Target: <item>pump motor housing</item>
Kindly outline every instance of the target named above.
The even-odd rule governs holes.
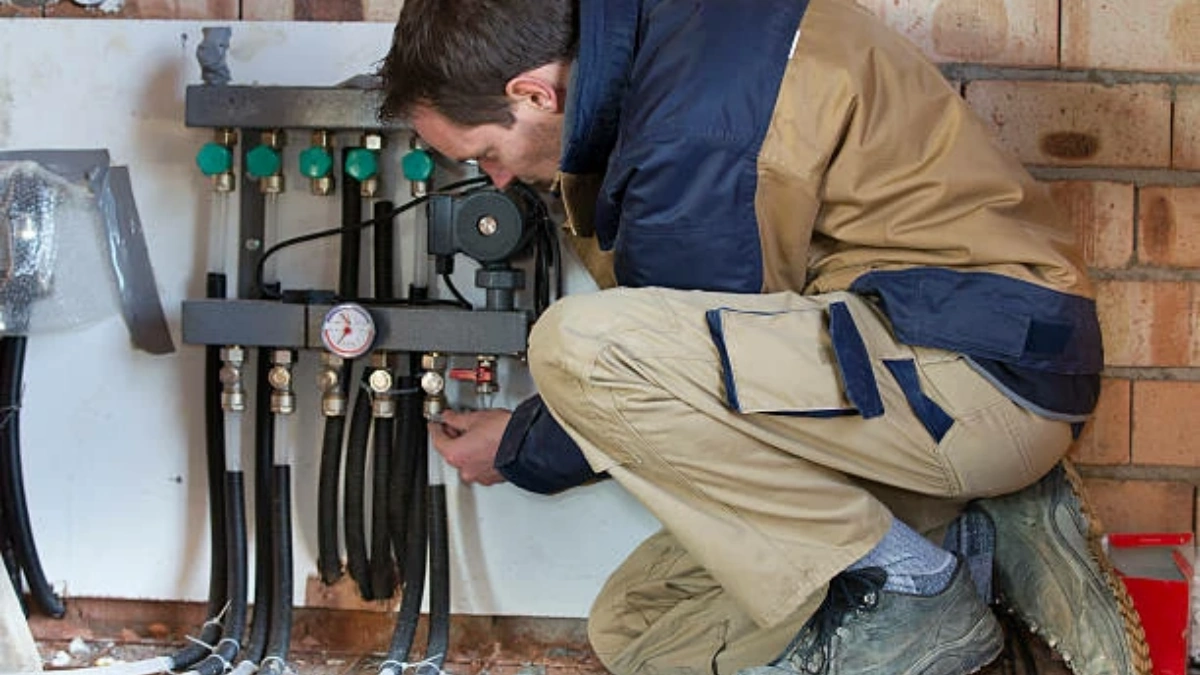
[[[457,195],[435,195],[430,198],[428,252],[436,256],[450,256],[461,253],[483,264],[503,262],[520,255],[529,245],[534,231],[531,219],[531,206],[523,193],[513,190],[500,191],[493,188],[484,188]]]

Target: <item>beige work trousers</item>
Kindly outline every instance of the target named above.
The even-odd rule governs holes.
[[[873,548],[890,526],[892,515],[908,521],[954,510],[970,498],[1008,493],[1036,481],[1067,451],[1071,436],[1068,424],[1039,417],[1012,403],[956,353],[898,344],[881,312],[870,302],[850,293],[741,295],[647,288],[611,290],[561,299],[539,319],[530,337],[530,369],[548,409],[577,443],[594,471],[606,471],[658,518],[665,529],[640,546],[605,584],[590,613],[589,636],[602,662],[617,675],[675,672],[726,674],[776,658],[817,606],[830,579]],[[930,424],[930,400],[953,423],[947,429]],[[869,417],[844,413],[872,406],[872,391],[883,413]],[[897,372],[914,374],[907,389]]]

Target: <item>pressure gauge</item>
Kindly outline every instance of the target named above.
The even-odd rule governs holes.
[[[345,303],[333,307],[326,314],[322,324],[321,333],[322,342],[330,352],[344,359],[351,359],[359,357],[370,351],[376,336],[376,330],[374,322],[368,311],[360,305],[352,303]]]

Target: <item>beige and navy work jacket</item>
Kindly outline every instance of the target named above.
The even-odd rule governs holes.
[[[617,284],[747,293],[852,291],[875,299],[903,343],[961,352],[977,370],[1025,407],[1046,416],[1079,423],[1095,406],[1103,358],[1092,290],[1069,231],[1041,187],[996,142],[955,91],[914,46],[849,0],[581,0],[579,51],[569,90],[560,187],[573,229],[581,236],[594,236]],[[591,476],[581,455],[535,397],[519,407],[506,433],[496,467],[517,484],[543,492],[561,489]],[[877,411],[863,398],[860,407],[865,417]],[[847,382],[847,392],[855,402],[855,383]]]

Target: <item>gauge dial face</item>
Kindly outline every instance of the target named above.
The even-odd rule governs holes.
[[[347,360],[359,357],[370,351],[376,336],[375,324],[369,312],[358,304],[346,303],[334,307],[327,312],[322,325],[321,336],[324,345],[332,353]]]

